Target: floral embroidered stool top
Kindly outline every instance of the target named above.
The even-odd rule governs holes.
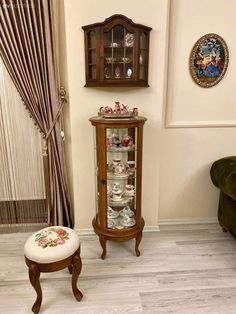
[[[59,261],[64,259],[72,255],[79,248],[80,244],[79,238],[76,232],[70,228],[59,226],[53,226],[42,229],[30,236],[27,240],[25,244],[24,251],[24,255],[30,260],[40,263],[50,263]]]

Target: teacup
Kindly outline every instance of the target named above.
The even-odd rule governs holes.
[[[134,170],[135,168],[135,161],[127,161],[127,163],[129,167],[130,170]]]
[[[135,189],[134,185],[129,185],[129,184],[125,186],[125,193],[129,195],[133,195],[135,191]]]
[[[121,161],[121,159],[120,158],[116,158],[110,163],[109,163],[108,167],[108,171],[114,173],[116,175],[127,174],[129,167],[129,165],[125,162]]]
[[[116,166],[115,164],[114,173],[117,174],[122,174],[126,172],[126,167],[124,163],[122,162],[118,163]]]
[[[124,63],[130,62],[130,58],[126,57],[123,57],[121,58]]]
[[[112,198],[114,201],[121,201],[122,199],[122,195],[123,195],[122,191],[118,194],[113,193]]]
[[[121,159],[119,158],[114,158],[113,160],[113,164],[116,166],[117,165],[121,162]]]
[[[119,201],[121,200],[124,193],[121,189],[120,186],[120,184],[118,183],[114,183],[112,188],[111,195],[110,195],[114,201]]]
[[[114,183],[112,187],[112,192],[116,192],[120,190],[120,184],[118,183]]]
[[[130,227],[135,225],[135,219],[134,217],[124,216],[123,217],[122,221],[121,219],[121,224],[124,226]]]
[[[115,220],[114,220],[110,218],[107,220],[107,227],[110,228],[115,228],[116,225]]]
[[[110,44],[110,47],[119,47],[120,45],[118,43],[114,42]]]
[[[124,207],[120,214],[122,216],[125,218],[129,217],[133,217],[134,216],[134,212],[131,210],[129,206],[125,206],[127,207]]]
[[[124,137],[122,143],[123,141],[123,146],[127,146],[126,147],[131,145],[132,143],[132,137],[127,135],[127,136]]]
[[[114,146],[120,147],[121,145],[121,140],[118,134],[112,134],[112,142]]]
[[[108,147],[112,147],[113,145],[113,140],[112,136],[107,136],[106,141],[106,143]]]
[[[116,58],[110,57],[106,57],[106,61],[109,63],[115,62],[116,60]]]

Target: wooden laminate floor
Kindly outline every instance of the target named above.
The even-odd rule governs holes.
[[[71,291],[70,280],[71,276],[66,270],[41,275],[41,283],[43,291],[43,301],[40,313],[45,314],[105,314],[121,313],[144,314],[148,313],[167,314],[236,314],[236,240],[228,233],[223,233],[218,225],[214,224],[204,225],[167,226],[162,227],[160,232],[154,233],[144,233],[141,245],[141,257],[134,256],[134,240],[121,244],[107,242],[108,254],[106,260],[100,260],[101,248],[96,236],[81,236],[83,270],[79,280],[78,285],[84,296],[81,302],[76,302]],[[0,314],[14,314],[31,313],[31,307],[35,299],[35,293],[28,280],[28,275],[23,256],[23,245],[30,233],[16,233],[12,234],[0,234]]]

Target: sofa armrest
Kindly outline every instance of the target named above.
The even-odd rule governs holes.
[[[214,185],[220,189],[220,190],[233,199],[236,200],[236,156],[229,156],[231,157],[226,157],[218,160],[213,163],[210,170],[211,179]]]

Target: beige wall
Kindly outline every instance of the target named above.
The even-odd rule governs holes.
[[[236,111],[235,103],[236,95],[234,70],[236,66],[236,41],[231,41],[236,24],[235,19],[236,4],[235,0],[228,0],[223,3],[219,0],[196,1],[192,0],[171,0],[169,59],[167,100],[166,117],[166,125],[170,128],[164,128],[162,134],[160,188],[159,209],[159,221],[180,220],[180,221],[193,219],[198,220],[215,218],[217,214],[218,190],[212,185],[209,175],[210,166],[213,161],[224,156],[234,155],[236,146],[235,127],[228,127],[232,125],[236,126]],[[189,54],[194,44],[199,38],[208,33],[215,33],[224,38],[228,46],[230,55],[229,66],[225,76],[219,84],[210,88],[202,88],[193,82],[189,74],[188,63]]]
[[[216,217],[217,192],[211,184],[209,177],[209,164],[218,157],[234,153],[235,139],[233,128],[164,128],[166,84],[170,93],[170,84],[167,84],[165,72],[167,55],[168,5],[169,1],[165,0],[128,1],[94,0],[65,0],[64,4],[65,14],[65,30],[68,73],[68,85],[70,100],[70,109],[71,141],[69,141],[69,150],[72,149],[71,159],[72,171],[70,179],[74,190],[74,204],[76,224],[76,228],[82,229],[91,228],[91,222],[95,212],[94,189],[93,134],[92,127],[88,121],[89,117],[95,115],[99,107],[109,105],[118,100],[128,105],[138,107],[140,114],[148,118],[144,131],[143,199],[143,214],[147,226],[156,226],[159,219],[191,219]],[[152,27],[150,46],[149,88],[85,88],[84,53],[83,31],[80,26],[101,21],[115,13],[125,14],[135,22]],[[168,96],[168,124],[181,120],[179,113],[187,109],[179,106],[183,103],[188,105],[187,122],[194,120],[197,101],[207,92],[195,85],[195,98],[181,89],[175,90],[179,98],[170,101]],[[188,27],[178,28],[176,34],[182,39],[181,47],[188,50],[182,59],[185,75],[183,79],[183,72],[176,72],[172,82],[169,72],[168,82],[173,86],[183,80],[181,87],[194,85],[187,73],[186,67],[189,51],[185,46],[184,38],[188,38],[188,44],[192,46],[198,37],[205,33],[214,31],[220,33],[219,27],[215,30],[221,19],[211,22],[210,29],[203,29],[197,33],[191,32],[186,34]],[[213,120],[222,120],[221,112],[224,120],[231,119],[233,112],[232,104],[228,104],[229,98],[227,98],[227,116],[224,110],[224,94],[216,95],[211,102],[211,106],[217,106],[218,114]],[[192,0],[178,0],[176,13],[180,14],[178,9],[184,10],[184,21],[188,24],[191,19],[196,12],[192,10],[186,11],[185,6],[191,7],[196,1]],[[220,0],[201,1],[212,4],[210,14],[214,16],[214,7],[219,10]],[[226,37],[227,42],[232,42],[234,27],[230,29],[231,35]],[[233,0],[227,0],[231,7],[233,13],[236,9]],[[227,78],[229,87],[233,79],[229,73]],[[223,80],[220,84],[210,90],[218,91],[218,86],[225,84]],[[206,19],[207,13],[202,10],[202,19]],[[182,20],[177,20],[178,25],[182,25]],[[207,120],[211,120],[212,109]],[[192,29],[198,26],[191,23]]]
[[[130,106],[138,107],[140,114],[149,118],[144,130],[143,212],[147,225],[156,225],[158,217],[158,173],[159,163],[162,110],[166,35],[167,1],[163,0],[149,0],[147,6],[147,1],[128,1],[122,0],[116,1],[104,0],[100,1],[92,0],[64,0],[65,10],[66,34],[69,90],[70,100],[71,133],[74,195],[74,203],[76,218],[76,228],[90,228],[95,209],[94,202],[94,174],[93,151],[93,138],[92,127],[88,121],[89,117],[96,115],[98,107],[112,104],[115,99]],[[152,52],[150,56],[149,88],[85,88],[84,55],[84,36],[81,26],[103,20],[111,15],[117,13],[124,14],[136,22],[152,27],[150,48]]]

